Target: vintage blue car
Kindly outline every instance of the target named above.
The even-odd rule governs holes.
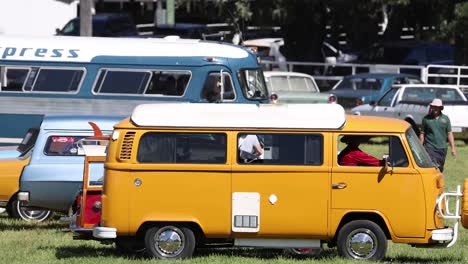
[[[342,80],[335,85],[330,92],[337,97],[337,102],[346,108],[350,108],[376,100],[388,90],[392,85],[401,84],[419,84],[423,83],[419,77],[409,74],[387,73],[366,73],[362,74],[357,74],[345,76]]]
[[[84,152],[79,143],[82,138],[92,136],[94,131],[88,122],[93,122],[102,129],[104,133],[110,134],[113,129],[113,125],[125,118],[123,117],[99,116],[91,116],[46,116],[43,121],[34,147],[31,156],[30,162],[25,166],[21,175],[18,195],[18,200],[23,202],[24,206],[62,212],[68,212],[74,200],[81,188],[83,175],[84,161]]]

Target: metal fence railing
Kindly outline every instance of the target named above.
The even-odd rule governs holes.
[[[468,94],[468,66],[443,65],[428,65],[427,70],[425,82],[427,83],[442,84],[447,84],[456,85],[466,94]]]

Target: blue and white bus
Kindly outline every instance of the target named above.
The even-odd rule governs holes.
[[[0,143],[18,143],[28,128],[40,125],[43,116],[47,114],[76,114],[129,115],[137,104],[159,101],[212,102],[247,103],[262,103],[270,101],[261,68],[258,63],[256,54],[248,49],[232,45],[196,40],[185,40],[174,38],[159,39],[121,38],[96,38],[56,36],[52,37],[27,37],[1,36],[0,41],[0,135]]]

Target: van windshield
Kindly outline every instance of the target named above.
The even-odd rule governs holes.
[[[406,137],[408,142],[410,146],[411,151],[416,162],[419,167],[426,168],[435,167],[435,165],[432,161],[425,149],[420,142],[418,137],[412,128],[410,126],[406,132]]]
[[[263,100],[268,99],[268,92],[266,86],[264,77],[262,69],[243,69],[238,72],[238,77],[240,81],[242,91],[247,99],[254,100]]]

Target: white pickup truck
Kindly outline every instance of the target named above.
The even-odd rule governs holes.
[[[434,98],[438,98],[442,99],[445,108],[442,112],[450,118],[455,138],[464,140],[468,144],[468,101],[464,95],[457,86],[443,85],[413,84],[395,86],[390,89],[376,102],[355,107],[350,111],[354,114],[359,115],[366,115],[390,117],[401,119],[410,123],[417,133],[422,122],[423,117],[428,113],[429,104]]]

